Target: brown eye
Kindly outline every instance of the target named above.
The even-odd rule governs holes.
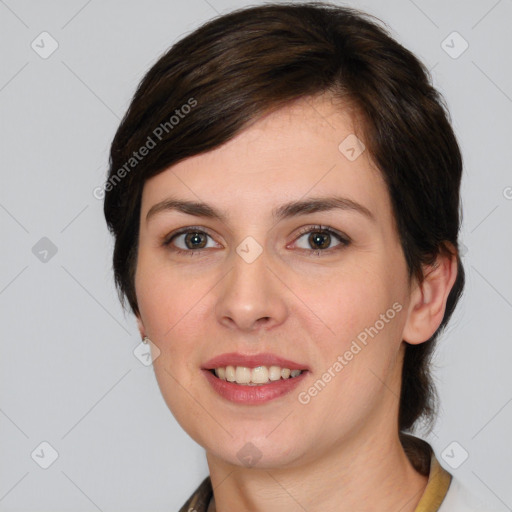
[[[315,226],[313,227],[309,227],[304,229],[298,239],[305,238],[307,247],[300,247],[300,248],[315,254],[320,255],[321,252],[329,252],[344,248],[349,245],[350,241],[349,239],[328,228],[324,228],[321,226]],[[330,247],[332,243],[337,240],[339,243],[333,247]],[[310,235],[306,238],[304,235]]]
[[[185,246],[190,249],[201,249],[205,247],[206,243],[206,234],[199,232],[190,232],[185,235],[184,242]]]
[[[310,243],[315,248],[326,249],[329,247],[331,240],[331,235],[328,233],[324,233],[314,232],[309,235],[308,239],[308,243]]]
[[[202,230],[194,228],[186,228],[172,234],[163,244],[163,245],[171,248],[175,253],[192,255],[195,253],[200,253],[203,249],[214,247],[215,245],[207,246],[208,242],[208,238],[213,238]]]

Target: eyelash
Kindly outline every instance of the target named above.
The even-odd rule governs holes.
[[[304,234],[318,232],[333,236],[338,239],[341,243],[333,248],[329,249],[302,249],[311,255],[320,256],[324,253],[330,253],[337,250],[340,250],[348,246],[351,242],[350,238],[335,231],[329,228],[318,225],[313,226],[309,226],[300,230],[296,240],[302,237]],[[163,246],[167,247],[171,246],[172,241],[177,237],[183,234],[194,233],[201,233],[211,237],[203,228],[192,226],[178,230],[179,231],[173,233],[163,241]],[[173,247],[171,250],[177,254],[192,256],[205,250],[206,249],[184,250]]]

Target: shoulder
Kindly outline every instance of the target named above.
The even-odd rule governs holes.
[[[475,494],[464,484],[458,479],[452,476],[451,482],[446,495],[438,511],[439,512],[506,512],[511,510],[504,505],[501,505],[498,500],[492,501],[488,498]]]
[[[179,512],[206,512],[211,498],[213,493],[211,483],[210,477],[208,475],[199,485],[193,493],[184,504],[180,509]]]

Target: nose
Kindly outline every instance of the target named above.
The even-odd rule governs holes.
[[[218,298],[215,308],[217,321],[229,329],[250,332],[267,331],[283,323],[288,313],[285,296],[286,288],[271,267],[264,251],[254,261],[248,262],[237,253],[233,253],[231,270],[218,286]]]

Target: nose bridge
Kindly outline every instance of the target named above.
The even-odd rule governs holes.
[[[218,321],[233,328],[237,327],[244,330],[253,330],[261,325],[269,328],[283,321],[286,313],[283,294],[277,279],[269,268],[272,264],[267,252],[253,237],[246,237],[236,248],[233,252],[230,259],[231,269],[221,289],[216,308]]]

